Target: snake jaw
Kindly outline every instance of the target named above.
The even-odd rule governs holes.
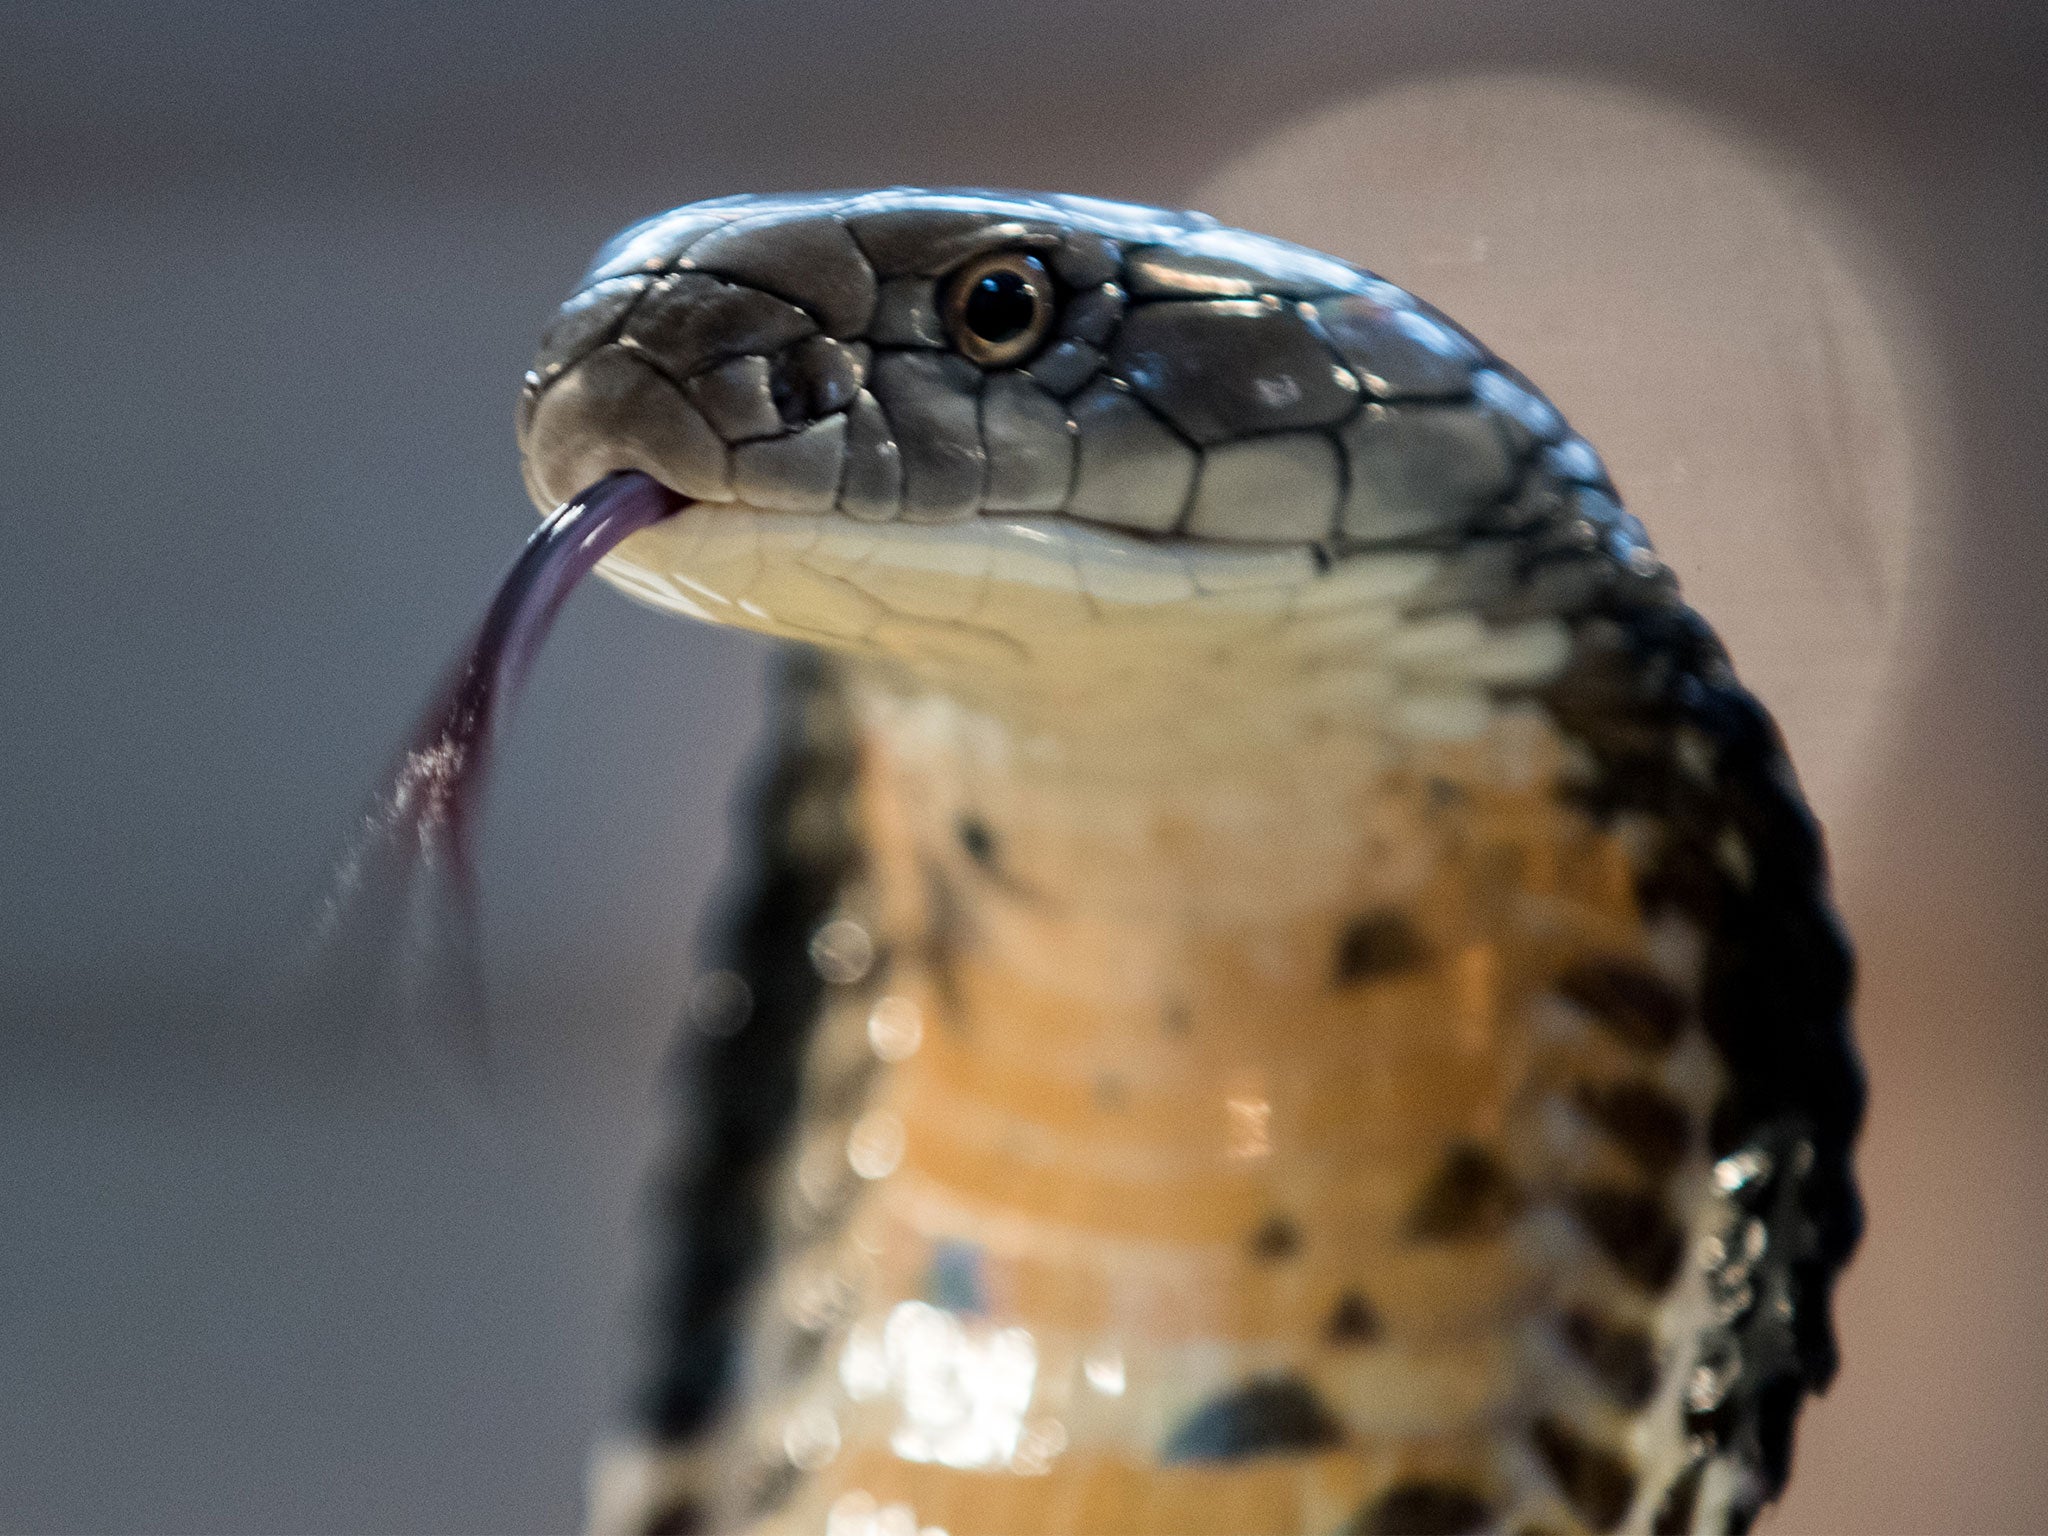
[[[1456,568],[1446,551],[1380,551],[1324,566],[1307,544],[1250,545],[1138,538],[1066,518],[979,517],[939,528],[727,505],[698,505],[627,540],[597,568],[606,579],[651,607],[832,650],[914,694],[958,699],[1070,758],[1117,777],[1194,773],[1197,762],[1243,764],[1275,752],[1290,756],[1318,737],[1439,741],[1473,738],[1495,718],[1494,693],[1543,686],[1558,677],[1571,653],[1567,624],[1549,615],[1490,626],[1468,613],[1429,616],[1417,608]]]

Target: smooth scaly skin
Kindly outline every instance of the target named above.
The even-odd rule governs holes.
[[[1770,725],[1617,501],[1597,459],[1522,378],[1416,299],[1334,260],[1185,215],[1076,199],[903,191],[697,204],[630,230],[608,248],[549,334],[521,407],[528,484],[547,506],[614,469],[641,470],[704,504],[625,544],[605,572],[655,604],[825,645],[791,680],[749,888],[690,1011],[709,1039],[689,1064],[690,1127],[669,1187],[675,1252],[639,1441],[600,1464],[592,1521],[599,1529],[810,1528],[882,1533],[907,1520],[948,1529],[1735,1530],[1783,1484],[1795,1409],[1834,1369],[1827,1294],[1860,1224],[1847,1164],[1862,1091],[1843,1028],[1849,964],[1827,906],[1822,854]],[[984,371],[961,355],[941,316],[948,275],[992,248],[1039,253],[1061,288],[1054,334],[1020,367]],[[1163,1264],[1211,1275],[1183,1302],[1139,1304]],[[1194,1172],[1172,1201],[1147,1202],[1139,1166]],[[1112,1086],[1061,1109],[1064,1070]],[[1002,1122],[1022,1138],[974,1155],[974,1126]]]

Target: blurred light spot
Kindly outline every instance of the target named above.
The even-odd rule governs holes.
[[[814,933],[808,948],[814,966],[824,979],[837,985],[849,985],[863,979],[875,958],[872,938],[864,926],[851,918],[839,918],[826,922]]]
[[[1121,1350],[1111,1346],[1093,1351],[1086,1356],[1083,1364],[1084,1376],[1090,1386],[1103,1395],[1114,1397],[1123,1395],[1126,1389],[1126,1369]]]
[[[1772,1158],[1760,1149],[1747,1149],[1722,1158],[1715,1164],[1713,1172],[1717,1188],[1732,1194],[1761,1178],[1768,1177],[1772,1170]]]
[[[917,1051],[923,1039],[922,1020],[916,1004],[909,998],[893,994],[878,999],[868,1021],[868,1034],[874,1052],[882,1061],[894,1063],[907,1059]]]
[[[893,1172],[900,1163],[905,1147],[905,1133],[902,1121],[894,1113],[878,1110],[864,1115],[855,1125],[849,1135],[847,1145],[847,1159],[854,1172],[863,1179],[878,1180]]]
[[[851,1490],[836,1499],[827,1514],[826,1536],[945,1536],[945,1532],[937,1527],[918,1528],[914,1507],[904,1502],[894,1502],[884,1505],[864,1490]]]
[[[841,1445],[841,1432],[835,1415],[824,1404],[812,1404],[798,1410],[787,1420],[782,1437],[783,1449],[790,1462],[802,1471],[816,1471],[829,1463],[837,1454]]]
[[[701,974],[692,985],[685,1005],[688,1021],[700,1034],[712,1038],[727,1038],[738,1033],[750,1019],[753,1006],[752,990],[742,977],[730,970],[714,970]]]
[[[1050,1474],[1055,1459],[1068,1445],[1068,1436],[1064,1426],[1058,1419],[1046,1418],[1029,1422],[1020,1436],[1017,1449],[1011,1460],[1011,1470],[1024,1475],[1038,1476]]]
[[[783,1282],[784,1313],[797,1327],[814,1331],[829,1328],[843,1319],[857,1302],[859,1291],[857,1277],[843,1271],[839,1261],[814,1262],[792,1268]]]
[[[878,1506],[874,1497],[863,1490],[855,1489],[842,1494],[830,1507],[827,1515],[826,1536],[871,1536],[871,1522]]]
[[[883,1328],[883,1351],[890,1387],[899,1404],[900,1421],[890,1437],[893,1451],[904,1460],[968,1469],[1007,1468],[1017,1455],[1036,1379],[1037,1353],[1034,1338],[1025,1329],[970,1326],[951,1313],[913,1300],[893,1307]]]
[[[843,1177],[842,1149],[829,1140],[820,1139],[807,1146],[798,1159],[795,1180],[799,1194],[813,1211],[827,1210],[838,1197]]]
[[[839,1378],[850,1399],[857,1402],[865,1402],[884,1395],[890,1387],[890,1370],[880,1326],[870,1322],[864,1322],[851,1329],[842,1349],[839,1362]]]

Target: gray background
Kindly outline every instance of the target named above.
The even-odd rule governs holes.
[[[716,192],[905,181],[1040,185],[1165,201],[1184,199],[1226,158],[1302,112],[1443,67],[1560,68],[1644,87],[1742,124],[1854,210],[1900,276],[1934,343],[1905,381],[1946,394],[1945,567],[1925,584],[1917,655],[1844,871],[1843,898],[1867,958],[1862,1027],[1879,1091],[1864,1162],[1875,1224],[1844,1293],[1845,1377],[1808,1425],[1781,1530],[2048,1530],[2048,1248],[2042,767],[2044,220],[2044,15],[2037,5],[1397,4],[378,4],[9,6],[0,22],[0,1006],[0,1527],[17,1530],[563,1530],[627,1342],[640,1171],[658,1135],[656,1071],[758,704],[761,652],[592,591],[573,603],[511,738],[485,840],[498,1065],[483,1094],[433,1048],[377,1023],[340,1038],[323,1019],[262,1003],[261,981],[394,738],[530,522],[510,447],[511,392],[540,322],[600,237],[632,216]]]

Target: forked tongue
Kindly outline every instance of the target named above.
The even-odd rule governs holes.
[[[473,828],[489,775],[496,731],[519,695],[537,653],[570,591],[611,550],[632,534],[680,510],[688,500],[639,472],[617,472],[562,505],[534,532],[498,588],[483,621],[423,711],[383,786],[368,805],[319,907],[312,978],[329,1000],[370,1008],[392,988],[406,1012],[446,1022],[478,1054],[484,1041]]]

